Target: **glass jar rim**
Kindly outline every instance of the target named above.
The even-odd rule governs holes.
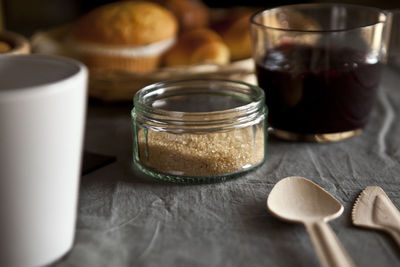
[[[156,83],[147,86],[141,89],[135,94],[134,101],[134,107],[131,112],[131,116],[143,122],[149,127],[159,130],[167,130],[179,132],[184,131],[203,131],[222,129],[228,129],[234,127],[243,127],[257,123],[261,119],[268,113],[265,103],[264,91],[259,87],[240,81],[221,79],[187,79],[185,80],[174,80]],[[173,111],[152,106],[155,100],[159,100],[163,98],[150,99],[148,104],[144,101],[146,97],[168,95],[166,90],[170,89],[168,93],[174,90],[178,91],[199,84],[206,85],[199,88],[199,93],[203,88],[204,92],[221,96],[242,98],[240,96],[228,93],[230,89],[249,96],[246,103],[229,108],[219,110],[195,112],[191,111]],[[220,84],[217,90],[214,86]]]
[[[148,85],[144,87],[137,92],[134,97],[134,105],[135,107],[161,114],[169,113],[173,117],[181,116],[182,114],[193,115],[197,115],[201,116],[205,114],[211,114],[216,115],[229,113],[247,109],[257,103],[264,101],[264,94],[263,90],[259,87],[245,82],[235,80],[221,79],[185,79],[183,80],[173,80],[160,82]],[[252,102],[233,108],[215,111],[197,112],[173,111],[153,107],[143,102],[144,97],[151,93],[153,93],[165,87],[182,85],[191,82],[198,82],[221,83],[229,83],[233,85],[237,85],[247,87],[254,93]]]
[[[388,16],[385,11],[378,8],[360,5],[351,4],[333,3],[310,3],[308,4],[300,4],[284,5],[276,7],[265,9],[255,13],[251,16],[250,20],[250,24],[264,29],[280,31],[285,32],[312,33],[316,33],[321,34],[328,33],[345,32],[353,30],[362,29],[375,26],[380,24],[384,24],[387,22]],[[283,8],[287,8],[308,7],[308,8],[315,7],[332,7],[337,6],[348,8],[355,8],[368,10],[373,11],[380,15],[380,17],[384,16],[385,18],[382,22],[381,18],[374,23],[371,23],[356,27],[351,27],[343,29],[314,30],[307,30],[291,29],[276,27],[268,26],[263,24],[256,21],[256,18],[266,13]]]

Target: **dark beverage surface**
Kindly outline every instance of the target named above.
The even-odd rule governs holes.
[[[347,131],[362,128],[366,123],[374,103],[380,78],[381,64],[375,59],[362,52],[347,48],[321,48],[304,45],[289,45],[285,44],[268,51],[264,58],[255,66],[259,85],[266,93],[266,103],[269,109],[268,119],[271,126],[283,130],[299,133],[330,133]]]

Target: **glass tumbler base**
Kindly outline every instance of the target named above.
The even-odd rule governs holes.
[[[361,134],[362,130],[361,128],[353,130],[348,131],[331,133],[319,134],[308,134],[296,133],[279,129],[273,128],[272,130],[272,134],[281,139],[290,141],[313,142],[321,143],[330,142],[335,142],[350,138]]]

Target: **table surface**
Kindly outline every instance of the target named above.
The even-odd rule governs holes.
[[[161,183],[144,177],[133,171],[131,166],[132,154],[132,141],[130,125],[130,105],[89,104],[85,149],[98,153],[116,156],[115,162],[82,177],[76,234],[74,248],[53,266],[59,266],[240,266],[320,266],[303,225],[281,222],[267,212],[265,206],[266,199],[274,184],[284,177],[296,175],[309,178],[324,188],[339,200],[345,208],[341,217],[329,223],[345,248],[358,266],[400,266],[400,249],[386,233],[354,227],[351,222],[351,208],[357,196],[367,185],[380,185],[398,208],[400,205],[400,74],[388,68],[384,74],[379,96],[370,121],[362,135],[337,143],[322,144],[285,142],[269,138],[267,162],[259,168],[239,178],[222,183],[201,185],[182,185]]]

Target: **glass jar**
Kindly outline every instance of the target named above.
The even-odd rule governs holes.
[[[267,137],[266,125],[267,109],[265,105],[264,93],[259,87],[237,81],[209,79],[189,80],[162,82],[147,86],[137,92],[134,98],[134,107],[131,113],[133,130],[134,160],[135,165],[144,173],[158,179],[172,182],[191,183],[214,182],[223,181],[250,170],[264,163]]]

